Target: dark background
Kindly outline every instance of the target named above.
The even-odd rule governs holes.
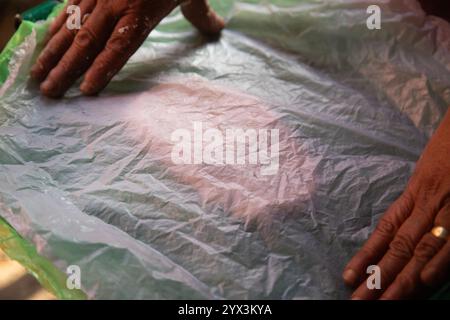
[[[42,0],[0,0],[0,49],[1,51],[15,30],[14,18],[15,14],[22,12],[42,2]]]
[[[419,0],[419,1],[426,12],[433,15],[439,16],[447,20],[448,21],[450,21],[450,0]]]

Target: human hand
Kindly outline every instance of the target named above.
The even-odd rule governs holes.
[[[44,95],[55,98],[60,97],[73,85],[78,78],[85,74],[84,79],[80,87],[81,92],[86,95],[94,95],[101,91],[120,70],[158,24],[165,17],[183,1],[176,0],[72,0],[67,4],[79,6],[83,23],[79,30],[70,30],[67,25],[68,14],[65,10],[57,17],[50,27],[46,46],[31,71],[31,76],[41,83],[40,88]],[[201,32],[205,34],[217,34],[224,28],[224,22],[209,6],[207,0],[188,0],[181,3],[181,9],[185,17]]]
[[[448,234],[442,234],[441,238],[434,235],[430,232],[434,226],[441,226],[450,231],[450,110],[439,128],[432,138],[418,162],[414,173],[405,191],[397,201],[391,206],[381,219],[376,229],[364,246],[353,258],[346,267],[343,276],[345,282],[352,287],[360,286],[353,293],[352,299],[404,299],[414,297],[419,294],[424,294],[428,288],[434,288],[450,276],[450,243],[448,239]],[[366,284],[366,268],[370,265],[378,265],[381,272],[381,289],[369,289]]]

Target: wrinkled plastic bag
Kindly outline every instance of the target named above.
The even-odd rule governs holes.
[[[63,100],[49,100],[39,95],[37,85],[28,80],[28,71],[39,50],[46,24],[35,26],[13,53],[0,97],[0,215],[62,273],[70,266],[80,267],[82,288],[90,298],[229,298],[276,299],[347,298],[349,294],[340,277],[344,266],[369,235],[380,216],[402,192],[418,157],[450,105],[450,25],[439,18],[426,17],[415,0],[377,1],[382,9],[382,30],[369,30],[366,25],[368,1],[343,1],[274,0],[270,1],[210,1],[229,23],[218,41],[210,41],[197,34],[177,10],[163,22],[99,98],[85,98],[75,86]],[[216,130],[229,127],[279,129],[279,168],[275,175],[261,175],[261,166],[175,165],[171,160],[171,133],[180,128],[190,130],[196,121]],[[37,273],[42,281],[51,278],[49,267],[42,266]],[[65,286],[64,281],[54,281],[56,288]]]

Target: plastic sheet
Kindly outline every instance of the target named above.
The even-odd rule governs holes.
[[[0,95],[0,215],[63,273],[68,265],[80,266],[82,289],[92,298],[182,298],[323,299],[348,298],[349,292],[340,280],[343,267],[368,236],[382,213],[400,195],[424,146],[450,105],[450,26],[442,20],[425,16],[416,2],[408,0],[382,1],[382,30],[367,30],[367,1],[286,1],[226,1],[210,1],[228,20],[227,28],[216,42],[201,38],[177,11],[164,21],[99,98],[85,98],[74,87],[63,100],[49,100],[40,96],[36,84],[28,81],[28,69],[39,50],[45,24],[30,30],[14,48]],[[171,133],[178,129],[191,130],[196,122],[217,130],[229,127],[279,129],[279,168],[275,175],[262,175],[260,166],[175,165],[171,160]],[[44,280],[50,278],[47,266],[41,266],[37,276]],[[64,290],[65,282],[54,280],[55,285]]]

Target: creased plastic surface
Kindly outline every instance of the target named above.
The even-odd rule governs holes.
[[[450,105],[450,25],[438,18],[426,18],[414,0],[379,1],[383,14],[382,30],[367,30],[367,1],[228,1],[210,1],[229,21],[219,41],[209,42],[198,36],[177,11],[165,20],[99,98],[84,98],[75,87],[63,101],[47,100],[39,95],[36,84],[28,82],[27,73],[40,39],[39,32],[31,33],[13,58],[7,79],[1,88],[0,117],[0,213],[20,234],[34,243],[40,253],[64,271],[69,264],[81,267],[83,289],[93,298],[272,298],[276,299],[347,298],[349,291],[343,287],[340,275],[345,264],[362,244],[380,216],[402,191],[424,146]],[[201,122],[209,128],[246,127],[276,128],[280,130],[280,165],[277,175],[261,176],[259,167],[175,165],[171,162],[170,133],[177,129],[192,128],[192,122]]]

